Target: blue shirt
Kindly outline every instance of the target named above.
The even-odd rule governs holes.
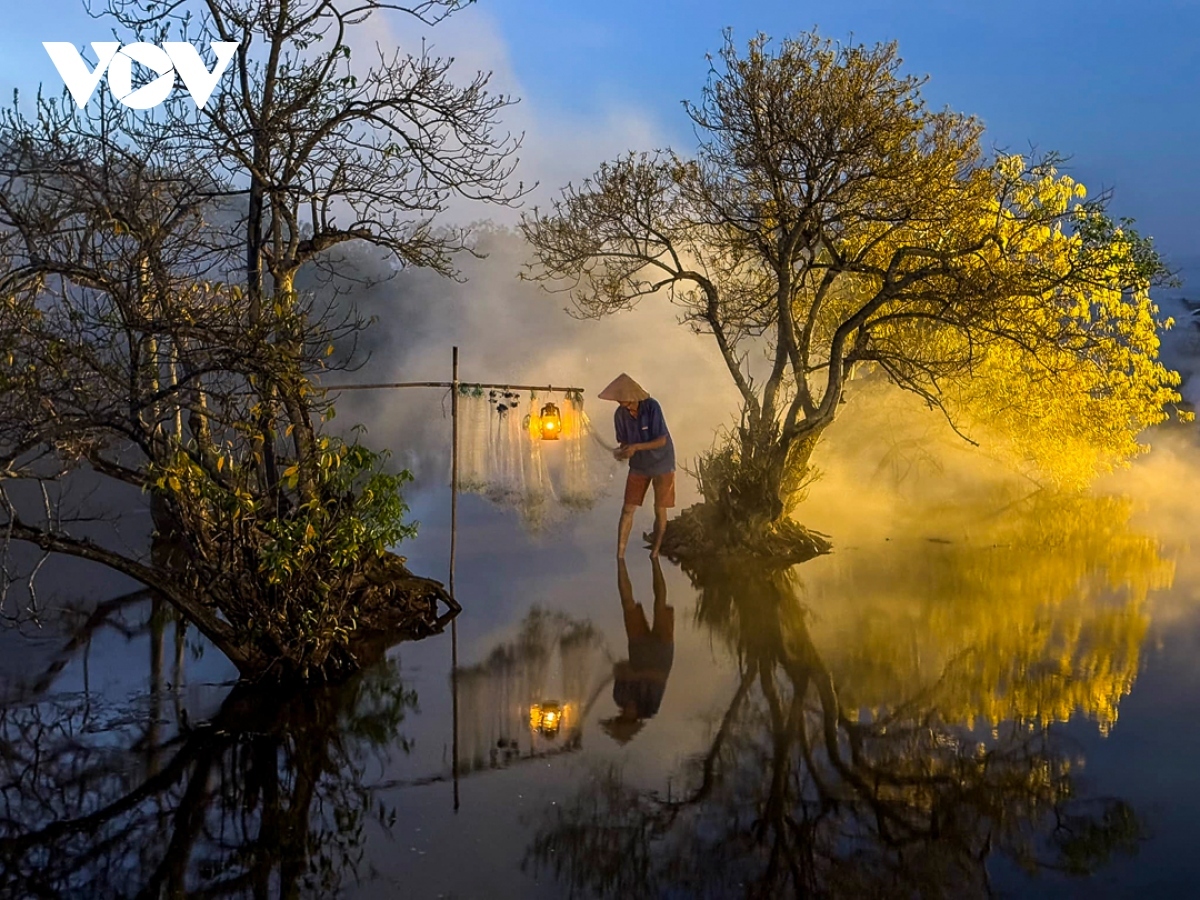
[[[675,471],[675,455],[673,443],[660,406],[652,397],[640,402],[636,418],[631,415],[625,407],[619,405],[614,416],[614,422],[617,442],[624,445],[647,443],[665,435],[666,443],[663,447],[652,450],[638,450],[629,460],[629,471],[651,477]]]
[[[628,671],[614,671],[613,698],[618,707],[623,710],[631,704],[636,708],[638,718],[650,718],[658,713],[673,663],[674,644],[651,637],[629,640],[629,654]]]

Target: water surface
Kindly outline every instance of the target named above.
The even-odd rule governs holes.
[[[456,590],[465,609],[451,633],[393,649],[384,663],[341,688],[286,695],[233,684],[229,665],[152,601],[135,594],[79,629],[0,635],[8,699],[0,715],[0,896],[692,897],[883,896],[1193,896],[1200,783],[1192,762],[1200,755],[1198,568],[1175,527],[1145,504],[1116,498],[1064,501],[1034,496],[984,496],[932,513],[850,514],[826,497],[836,552],[784,572],[687,573],[665,562],[659,580],[643,553],[631,553],[624,582],[611,554],[617,498],[529,536],[512,513],[470,496],[462,501]],[[425,526],[408,553],[414,570],[439,576],[446,564],[445,496],[430,490],[414,503]]]

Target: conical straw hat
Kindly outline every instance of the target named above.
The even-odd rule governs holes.
[[[651,395],[626,374],[622,373],[598,394],[599,399],[620,402],[638,402],[648,399]]]

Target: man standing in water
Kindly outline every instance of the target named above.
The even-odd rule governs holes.
[[[673,443],[659,404],[629,376],[623,373],[599,394],[599,398],[619,403],[613,419],[618,447],[614,452],[615,459],[629,461],[629,470],[625,487],[624,502],[618,526],[617,559],[623,559],[635,512],[642,504],[651,484],[654,490],[655,524],[650,557],[658,557],[667,518],[667,510],[675,506],[675,456]]]

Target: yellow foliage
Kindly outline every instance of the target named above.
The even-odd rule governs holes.
[[[937,223],[944,232],[935,239],[917,226],[899,229],[865,225],[850,237],[849,248],[874,246],[868,255],[884,267],[898,249],[908,246],[978,247],[937,278],[929,279],[918,295],[904,294],[882,305],[866,324],[873,359],[897,382],[937,400],[960,427],[1039,481],[1060,488],[1079,489],[1148,448],[1137,439],[1145,429],[1166,419],[1168,409],[1179,402],[1179,377],[1159,360],[1160,331],[1173,323],[1161,317],[1139,268],[1140,239],[1125,228],[1111,226],[1100,212],[1081,203],[1086,188],[1049,166],[1031,167],[1019,156],[1006,156],[947,193],[948,205],[959,213]],[[822,312],[820,330],[830,335],[853,311],[882,289],[883,277],[858,274],[842,279]],[[925,258],[917,255],[910,265],[921,266]]]

